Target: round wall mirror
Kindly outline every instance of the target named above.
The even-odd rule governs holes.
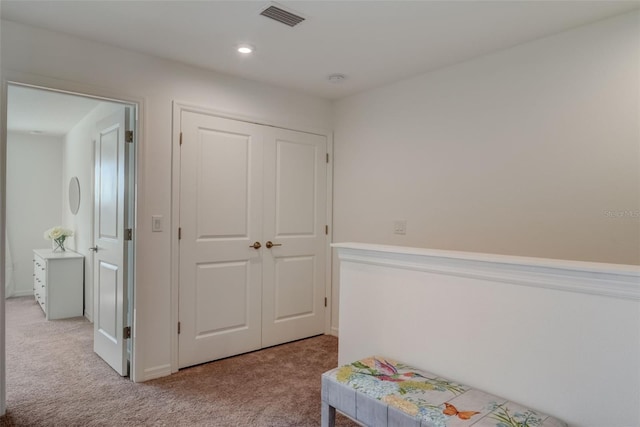
[[[77,177],[72,177],[69,184],[69,204],[70,210],[72,214],[76,215],[79,209],[80,203],[80,188],[79,181]]]

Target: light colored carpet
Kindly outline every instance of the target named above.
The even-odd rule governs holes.
[[[42,312],[31,296],[6,300],[7,332],[7,414],[0,418],[0,425],[7,426],[320,426],[320,373],[337,366],[337,338],[329,336],[315,337],[182,370],[176,374],[144,383],[135,383],[121,377],[92,352],[93,325],[83,318],[46,321]],[[336,426],[357,426],[351,420],[338,415]]]

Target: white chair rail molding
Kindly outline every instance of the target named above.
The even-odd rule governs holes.
[[[340,325],[339,364],[343,365],[372,355],[383,355],[539,410],[566,421],[570,426],[603,426],[620,427],[640,425],[640,266],[570,261],[354,243],[333,244],[340,261]]]

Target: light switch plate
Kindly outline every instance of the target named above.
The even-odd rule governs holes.
[[[153,215],[152,218],[152,231],[155,232],[159,232],[163,231],[163,226],[162,222],[163,218],[161,215]]]

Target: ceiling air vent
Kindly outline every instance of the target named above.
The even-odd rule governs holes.
[[[296,15],[281,8],[273,5],[272,5],[261,11],[260,15],[267,17],[291,27],[293,27],[305,20],[303,17]]]

